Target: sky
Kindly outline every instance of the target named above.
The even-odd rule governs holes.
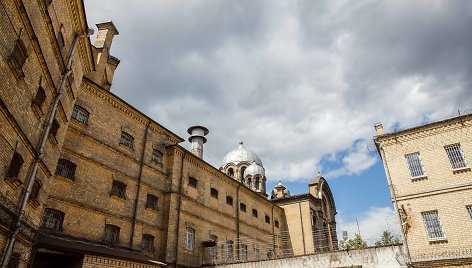
[[[472,1],[408,0],[326,0],[322,1],[242,0],[237,1],[205,0],[100,0],[84,0],[89,25],[112,20],[119,31],[113,42],[111,53],[122,61],[115,74],[112,89],[114,93],[175,133],[186,139],[188,127],[196,124],[206,126],[210,131],[204,150],[204,159],[217,168],[221,166],[221,160],[243,140],[246,148],[257,153],[263,162],[270,190],[280,180],[294,194],[307,192],[309,179],[319,173],[328,180],[336,202],[338,230],[348,230],[350,239],[358,231],[369,242],[374,242],[384,229],[399,232],[383,167],[372,140],[375,123],[381,122],[387,132],[439,119],[472,109]],[[186,141],[182,146],[191,148]]]

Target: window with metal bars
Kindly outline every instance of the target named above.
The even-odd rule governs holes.
[[[441,240],[445,239],[444,233],[440,221],[437,211],[430,211],[426,212],[423,212],[422,214],[426,229],[429,240],[433,241],[436,240]]]
[[[417,152],[405,155],[405,158],[407,162],[411,177],[414,178],[424,177],[425,175],[422,162],[420,156],[421,155]]]
[[[47,208],[46,208],[43,215],[42,224],[43,227],[51,230],[60,231],[62,230],[63,221],[64,217],[65,214],[61,211],[55,209]]]
[[[189,250],[193,250],[194,249],[195,241],[195,230],[193,228],[187,227],[186,230],[186,238],[185,249]]]
[[[154,251],[154,236],[153,236],[149,234],[143,234],[142,237],[142,249],[148,251]]]
[[[6,176],[6,178],[14,179],[14,180],[18,179],[18,176],[24,161],[21,155],[17,152],[15,152],[12,157]]]
[[[161,152],[157,149],[153,149],[152,156],[152,157],[151,161],[157,163],[162,164],[163,158],[163,153]]]
[[[59,159],[56,169],[56,174],[60,176],[61,176],[74,180],[75,173],[76,169],[76,165],[73,163],[65,159]]]
[[[147,194],[146,204],[145,207],[148,208],[155,210],[158,210],[158,197],[154,195],[150,194]]]
[[[241,254],[240,258],[243,262],[244,261],[248,260],[248,249],[247,245],[243,244],[241,246],[241,252],[240,256]]]
[[[119,244],[119,240],[120,228],[117,226],[109,224],[106,224],[105,227],[105,231],[103,239],[104,242],[112,244]]]
[[[126,199],[126,184],[120,181],[113,180],[112,185],[111,191],[110,192],[110,196],[115,196],[124,199]]]
[[[214,197],[212,198],[218,199],[218,194],[219,196],[218,190],[214,189],[216,188],[211,188],[210,193],[211,197]]]
[[[84,108],[80,106],[76,105],[75,105],[72,112],[72,118],[83,124],[87,124],[89,116],[89,112]]]
[[[444,147],[446,151],[449,160],[451,164],[453,170],[465,168],[467,167],[467,163],[462,150],[459,143],[450,145]]]
[[[468,212],[471,219],[472,221],[472,205],[468,206],[466,208]]]
[[[227,242],[226,240],[226,257],[228,260],[232,260],[233,258],[233,242],[232,240],[228,240]]]
[[[125,132],[123,132],[121,133],[120,144],[121,144],[127,147],[132,148],[133,148],[134,138],[134,137],[129,134]]]

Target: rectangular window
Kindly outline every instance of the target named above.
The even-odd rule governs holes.
[[[76,168],[76,165],[73,163],[65,159],[59,159],[56,169],[56,174],[60,176],[61,176],[74,180]]]
[[[41,85],[39,85],[39,87],[37,91],[34,99],[33,100],[33,105],[34,105],[39,109],[41,109],[45,101],[46,97],[45,91]]]
[[[197,188],[198,181],[197,179],[193,177],[189,177],[189,180],[188,185],[194,188]]]
[[[82,124],[87,124],[89,115],[89,112],[81,106],[75,105],[72,112],[72,118],[73,118],[79,122],[84,123]]]
[[[12,157],[6,176],[8,178],[14,179],[16,180],[17,179],[24,161],[22,157],[19,153],[15,152]]]
[[[468,212],[471,219],[472,221],[472,204],[471,206],[467,206],[466,208]]]
[[[25,45],[21,39],[17,39],[15,43],[15,45],[12,52],[8,58],[9,65],[10,65],[15,73],[14,73],[17,78],[21,78],[25,76],[22,70],[28,56],[27,50]]]
[[[195,241],[195,230],[189,227],[187,227],[186,232],[186,238],[185,249],[189,250],[193,250],[194,249]]]
[[[41,181],[40,183],[39,179],[36,179],[33,185],[30,196],[29,197],[30,200],[37,201],[38,199],[39,193],[41,186]]]
[[[120,144],[130,148],[133,148],[134,137],[129,134],[125,132],[123,132],[121,133]]]
[[[423,212],[422,214],[423,218],[426,228],[429,240],[433,241],[436,240],[441,240],[445,239],[444,233],[440,221],[437,211],[429,211],[427,212]]]
[[[151,161],[157,163],[162,164],[163,158],[163,153],[156,149],[154,149],[153,148],[152,157]]]
[[[241,245],[241,254],[240,259],[244,261],[248,260],[248,250],[247,245],[243,245],[245,244]]]
[[[232,260],[233,258],[233,241],[229,240],[226,243],[226,259],[228,260]]]
[[[154,236],[147,234],[143,234],[142,237],[142,249],[146,251],[154,251]]]
[[[453,170],[459,169],[468,167],[462,150],[459,143],[450,145],[444,147],[448,156],[450,162]]]
[[[244,203],[240,203],[240,209],[242,212],[246,212],[246,205]]]
[[[120,198],[126,199],[126,184],[122,182],[114,180],[113,179],[112,186],[110,193],[110,196],[116,196]]]
[[[151,194],[147,194],[147,197],[145,207],[148,208],[155,210],[158,210],[158,197],[155,196]]]
[[[106,224],[105,227],[105,232],[103,240],[108,243],[115,244],[119,244],[119,240],[120,228],[117,226],[109,224]]]
[[[211,196],[212,197],[218,199],[218,190],[214,189],[216,188],[211,188],[211,194],[210,192]]]
[[[64,217],[64,213],[61,211],[49,208],[46,208],[43,215],[42,224],[43,227],[51,230],[60,231],[62,230],[63,221]]]
[[[217,254],[217,245],[214,246],[209,248],[209,255],[212,256],[216,256]],[[210,235],[210,240],[214,241],[215,243],[216,245],[217,243],[218,237],[215,235]]]
[[[49,136],[55,139],[57,138],[57,134],[60,126],[58,121],[55,119],[54,119],[51,126],[49,134]]]
[[[424,177],[425,175],[423,168],[423,165],[421,160],[420,155],[417,151],[416,153],[413,153],[405,155],[405,158],[407,162],[409,169],[411,178],[415,178]]]
[[[233,206],[233,198],[230,196],[226,196],[226,204],[227,204],[231,206]]]
[[[267,215],[265,215],[265,221],[266,223],[270,223],[270,217]]]
[[[276,220],[274,222],[276,228],[279,228],[279,222],[280,221]]]
[[[252,216],[256,218],[258,217],[258,211],[256,209],[252,209]]]

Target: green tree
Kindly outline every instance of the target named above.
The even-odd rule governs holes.
[[[339,249],[349,250],[354,249],[359,249],[366,248],[367,246],[367,244],[362,238],[359,234],[356,234],[355,238],[347,240],[348,241],[343,240],[339,242]]]
[[[395,245],[400,243],[400,241],[398,237],[393,235],[390,231],[386,230],[385,230],[382,235],[380,240],[376,242],[375,241],[375,246],[384,246]]]

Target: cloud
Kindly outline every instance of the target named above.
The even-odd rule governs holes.
[[[365,170],[369,169],[372,166],[377,162],[377,157],[371,152],[369,150],[367,141],[361,140],[355,142],[353,146],[342,158],[341,162],[342,164],[340,168],[336,169],[330,170],[324,175],[328,178],[333,178],[338,177],[344,175],[348,175],[359,174]],[[337,159],[332,157],[331,161],[335,161]]]
[[[358,174],[372,166],[374,157],[360,147],[359,140],[368,141],[374,135],[373,124],[381,120],[386,129],[419,123],[427,119],[440,118],[461,109],[471,108],[472,68],[472,7],[469,1],[407,0],[373,1],[369,0],[297,1],[209,1],[165,0],[161,1],[85,0],[89,24],[113,19],[121,34],[115,37],[111,53],[122,60],[114,78],[112,91],[185,139],[186,129],[193,124],[203,124],[211,130],[205,148],[205,159],[217,168],[226,153],[237,147],[241,138],[247,147],[259,154],[270,180],[308,180],[318,169],[330,170],[333,177],[345,174]],[[342,166],[334,166],[328,161],[321,161],[328,156],[340,157]]]
[[[363,213],[359,214],[357,219],[344,219],[342,210],[337,216],[337,233],[339,241],[343,240],[343,231],[347,231],[348,235],[348,239],[352,239],[360,232],[361,237],[367,242],[369,246],[374,245],[376,241],[380,240],[383,231],[387,230],[399,238],[400,230],[398,224],[398,220],[394,210],[390,207],[369,207],[369,209]]]

